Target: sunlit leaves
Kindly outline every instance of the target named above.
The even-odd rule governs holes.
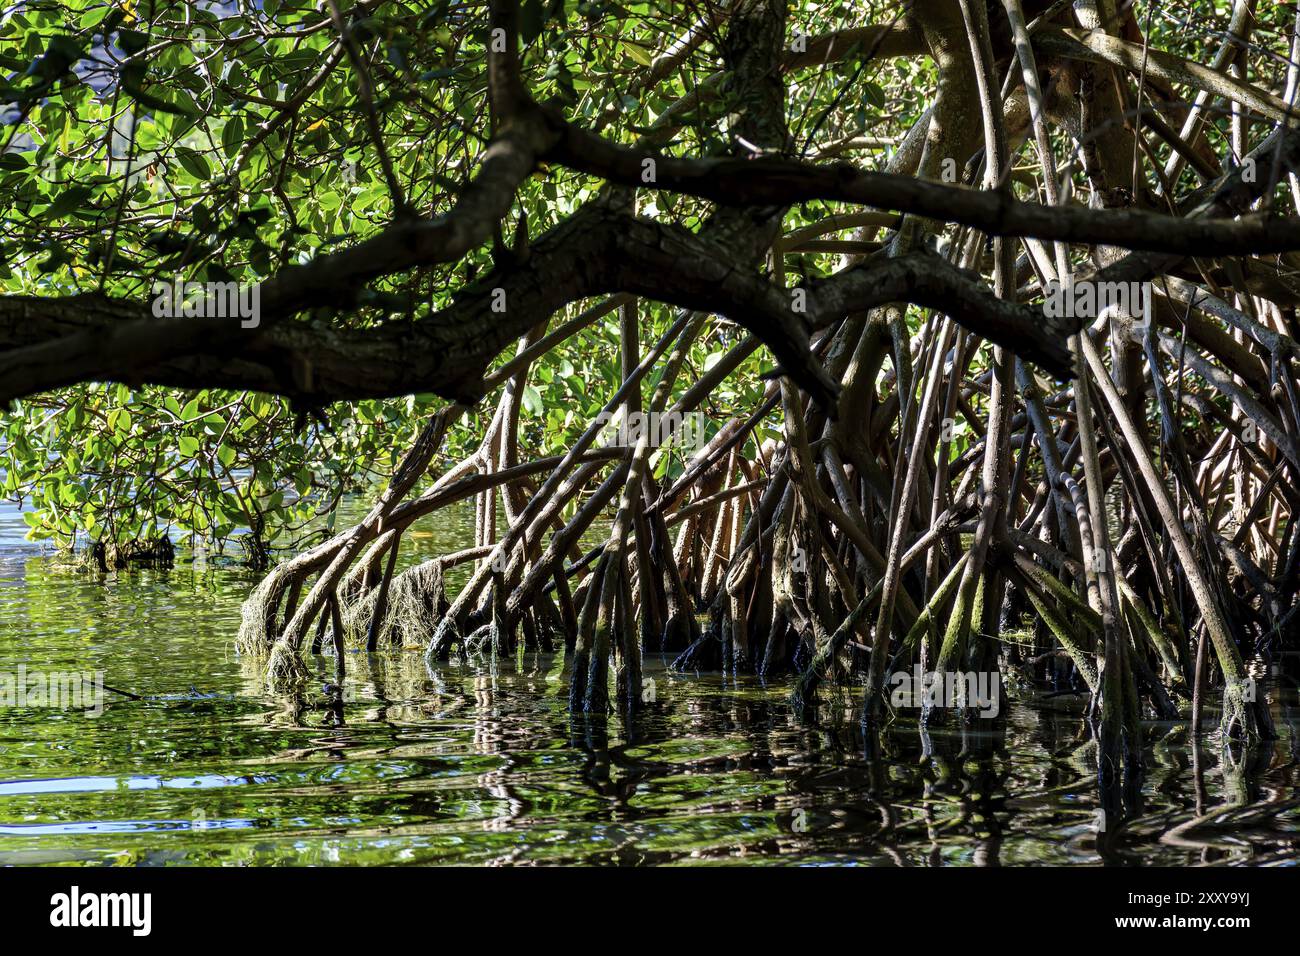
[[[64,0],[8,10],[0,24],[0,62],[6,69],[14,148],[0,154],[0,207],[6,209],[0,283],[7,294],[96,293],[143,299],[156,278],[257,281],[322,252],[361,241],[391,221],[394,211],[352,61],[342,56],[328,11],[308,0],[213,6],[195,1],[128,5],[92,0]],[[0,454],[6,496],[22,499],[38,535],[124,537],[155,527],[221,540],[254,536],[271,543],[291,538],[341,494],[379,484],[440,400],[428,395],[302,410],[277,397],[86,384],[23,403],[5,419]],[[489,137],[484,3],[438,0],[429,4],[342,4],[368,67],[376,122],[405,194],[422,214],[443,214],[475,173]],[[654,85],[643,82],[652,63],[690,26],[691,12],[665,1],[622,5],[584,0],[524,0],[520,10],[525,78],[530,91],[619,142],[632,142],[717,70],[718,48],[710,39]],[[617,322],[589,327],[535,363],[521,398],[525,453],[560,451],[586,427],[621,381]],[[363,330],[372,323],[417,320],[447,305],[455,291],[494,267],[486,244],[457,264],[372,283],[359,308],[299,317]],[[894,118],[881,117],[886,100],[910,110],[906,79],[866,74],[853,102],[837,102],[840,73],[790,76],[790,124],[831,107],[822,136],[829,140]],[[534,238],[598,194],[600,182],[543,167],[520,189],[511,218],[526,210]],[[700,100],[661,143],[668,151],[708,153],[730,148],[720,121],[730,107],[724,98]],[[754,354],[713,393],[706,410],[710,430],[762,397],[761,356]],[[679,390],[709,369],[740,340],[733,326],[711,324],[691,351]],[[698,229],[706,204],[661,195],[640,197],[639,213]],[[857,25],[876,10],[807,5],[817,31]],[[449,434],[444,454],[457,457],[480,438],[485,423],[477,411]],[[643,306],[640,345],[645,350],[673,319],[672,309]],[[673,475],[681,456],[674,451],[654,458],[656,474]],[[822,209],[793,209],[790,229],[818,219]]]

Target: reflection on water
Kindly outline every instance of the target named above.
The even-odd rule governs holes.
[[[419,652],[350,656],[343,700],[328,697],[329,662],[313,660],[318,678],[300,700],[266,695],[256,670],[231,652],[239,605],[255,578],[233,568],[132,571],[106,577],[70,569],[0,531],[0,668],[103,670],[107,684],[147,697],[138,701],[110,694],[98,719],[73,710],[0,710],[0,863],[491,863],[846,862],[897,865],[1067,863],[1261,863],[1293,860],[1300,845],[1295,694],[1269,685],[1281,739],[1225,765],[1215,745],[1203,745],[1197,768],[1180,726],[1149,724],[1146,779],[1135,819],[1098,835],[1093,769],[1079,748],[1087,742],[1074,700],[1010,706],[1004,717],[970,728],[931,729],[928,761],[914,720],[895,723],[884,757],[865,761],[851,694],[825,702],[814,725],[799,720],[786,704],[787,685],[671,673],[651,658],[654,699],[634,722],[572,719],[564,708],[563,658],[536,655],[427,669]],[[411,538],[404,562],[464,540],[463,511]]]

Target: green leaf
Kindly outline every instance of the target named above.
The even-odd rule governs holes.
[[[198,111],[192,99],[181,91],[171,91],[172,99],[166,99],[150,90],[144,90],[143,83],[147,68],[144,63],[132,63],[121,70],[121,86],[130,96],[143,106],[154,111],[181,116],[193,117],[198,115]]]
[[[524,408],[531,417],[542,417],[544,413],[544,404],[541,394],[535,386],[530,384],[525,386],[522,399]]]
[[[58,219],[77,209],[81,208],[93,191],[90,186],[71,186],[62,192],[47,209],[44,215],[49,219]]]
[[[221,135],[222,146],[227,158],[233,158],[243,144],[244,126],[241,116],[234,116],[223,127]]]
[[[651,66],[653,59],[650,53],[643,47],[637,44],[625,40],[620,43],[624,50],[632,60],[643,67],[647,67]]]
[[[650,463],[653,470],[653,474],[656,480],[663,478],[667,471],[672,458],[666,451],[661,449],[655,452],[651,457]]]
[[[147,45],[148,40],[146,34],[130,29],[120,29],[117,35],[117,44],[127,55],[132,55],[144,49]]]
[[[177,159],[182,167],[196,178],[202,181],[207,181],[211,176],[210,168],[205,158],[195,150],[178,145],[176,152]]]
[[[525,45],[530,43],[541,34],[545,20],[545,12],[541,0],[523,0],[519,12],[519,33],[521,42]]]

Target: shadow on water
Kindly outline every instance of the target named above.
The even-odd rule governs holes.
[[[789,705],[789,685],[713,674],[677,675],[655,656],[645,662],[652,693],[632,720],[568,714],[563,657],[535,654],[428,668],[419,650],[349,657],[345,685],[334,688],[331,660],[316,657],[314,682],[296,697],[268,696],[257,668],[231,651],[240,605],[254,579],[234,568],[131,571],[105,577],[79,571],[8,539],[0,545],[0,669],[103,670],[105,683],[144,696],[140,701],[109,694],[101,716],[49,708],[0,709],[0,863],[170,864],[790,862],[931,865],[1268,863],[1295,859],[1300,842],[1295,685],[1267,685],[1281,739],[1226,759],[1212,740],[1193,753],[1183,724],[1146,724],[1145,775],[1123,821],[1099,821],[1088,738],[1077,699],[1013,702],[994,720],[919,722],[912,711],[897,714],[875,759],[865,759],[855,689],[826,693],[811,719],[801,719]],[[404,562],[463,530],[434,527]]]

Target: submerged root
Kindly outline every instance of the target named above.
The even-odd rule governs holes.
[[[157,537],[117,543],[98,541],[90,548],[90,556],[101,572],[106,572],[110,569],[120,570],[132,565],[139,566],[169,568],[173,566],[175,557],[175,548],[169,537],[163,534]]]
[[[432,636],[448,606],[445,592],[443,562],[436,558],[421,563],[394,576],[390,585],[383,619],[376,633],[377,647],[425,645]],[[345,598],[342,605],[345,644],[355,647],[366,647],[373,624],[380,589],[375,587],[349,600]]]
[[[235,642],[236,653],[249,656],[262,656],[269,653],[275,636],[271,626],[288,575],[285,564],[272,569],[252,591],[241,607],[241,619]]]
[[[266,668],[267,685],[275,691],[300,685],[309,679],[310,675],[299,653],[282,642],[277,641],[271,649]]]

